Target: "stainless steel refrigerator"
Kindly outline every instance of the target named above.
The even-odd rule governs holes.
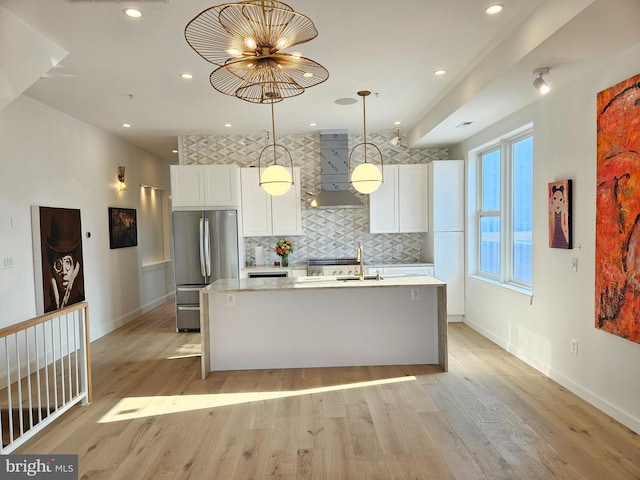
[[[174,264],[176,291],[176,331],[198,331],[200,327],[200,319],[199,290],[218,279],[225,278],[239,278],[237,212],[233,210],[212,210],[208,211],[173,211],[173,234]]]

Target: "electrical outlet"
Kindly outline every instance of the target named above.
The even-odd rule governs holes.
[[[234,306],[235,304],[235,299],[234,295],[230,294],[228,294],[227,297],[227,305],[230,306]]]
[[[411,291],[411,300],[418,300],[419,298],[419,290],[416,288],[412,288]]]
[[[573,338],[571,340],[570,347],[571,354],[578,355],[578,340]]]
[[[13,258],[9,257],[3,257],[1,262],[2,268],[3,269],[9,269],[13,268]]]

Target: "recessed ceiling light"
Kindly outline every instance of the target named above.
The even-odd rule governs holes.
[[[442,76],[446,74],[447,72],[447,70],[445,69],[438,69],[433,72],[435,76]]]
[[[194,76],[190,73],[188,72],[184,72],[180,74],[180,77],[184,79],[192,79],[193,77]]]
[[[401,121],[396,121],[395,120],[394,125],[398,126],[396,125],[401,125]]]
[[[228,123],[225,123],[224,126],[225,128],[229,128],[232,127],[232,124]]]
[[[318,125],[315,123],[310,123],[309,125],[310,127],[314,127]]]
[[[134,8],[127,8],[122,11],[126,14],[126,15],[132,18],[139,18],[143,16],[143,14],[141,10]]]
[[[175,149],[171,151],[173,152],[172,153],[176,154],[179,152],[177,151],[179,150]]]
[[[501,12],[503,10],[504,6],[505,5],[499,4],[494,4],[485,8],[485,13],[489,15],[494,15]]]
[[[128,123],[123,123],[121,126],[124,128],[129,128],[132,126]]]

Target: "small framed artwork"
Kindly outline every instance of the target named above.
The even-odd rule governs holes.
[[[549,248],[572,249],[572,214],[571,191],[572,181],[569,179],[550,183],[548,185],[549,238]]]
[[[109,229],[110,249],[113,249],[137,246],[137,230],[136,209],[109,207]]]

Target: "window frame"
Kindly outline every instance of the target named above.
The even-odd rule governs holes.
[[[476,176],[475,183],[476,195],[475,220],[474,224],[475,232],[473,263],[470,267],[476,277],[504,286],[510,287],[530,293],[533,288],[533,277],[530,283],[514,278],[514,253],[515,249],[514,240],[514,177],[515,173],[513,151],[513,145],[531,136],[532,140],[532,161],[533,163],[534,135],[532,124],[505,135],[471,152],[470,158],[475,161],[475,168]],[[481,270],[481,219],[490,217],[498,217],[500,224],[500,265],[498,274]],[[500,197],[499,210],[483,210],[483,156],[498,150],[500,155]],[[532,210],[533,212],[533,190],[531,194]],[[531,179],[533,183],[533,165],[532,163]],[[531,268],[533,269],[533,255]]]
[[[495,281],[500,281],[501,274],[481,270],[482,259],[481,252],[482,235],[481,224],[483,218],[498,218],[500,229],[500,272],[502,272],[502,267],[504,264],[502,257],[503,234],[502,211],[503,194],[502,181],[503,172],[502,163],[502,149],[500,143],[495,143],[477,153],[478,169],[478,204],[476,228],[478,233],[477,248],[477,259],[476,270],[477,274]],[[483,192],[484,182],[483,157],[496,151],[500,153],[500,160],[499,164],[500,168],[499,191],[500,196],[498,210],[484,210],[484,190]]]

